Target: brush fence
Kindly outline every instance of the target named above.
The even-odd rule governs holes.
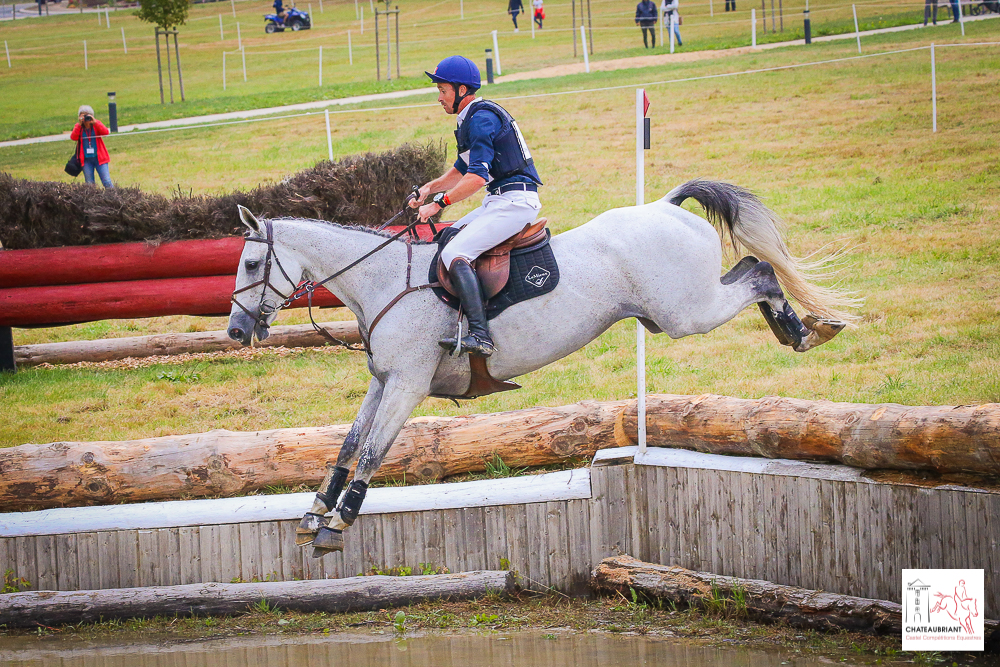
[[[452,572],[509,568],[518,571],[524,586],[585,595],[592,569],[606,556],[625,553],[646,561],[857,596],[900,601],[902,568],[981,568],[990,573],[1000,570],[1000,493],[962,487],[920,487],[871,481],[858,469],[837,465],[712,455],[669,449],[649,449],[644,455],[630,447],[599,451],[590,468],[499,480],[371,489],[360,517],[346,536],[346,551],[313,560],[310,549],[295,547],[294,530],[303,511],[312,503],[312,493],[50,510],[0,515],[0,566],[31,582],[31,590],[77,590],[216,582],[337,578],[400,567],[445,568]],[[1000,608],[1000,579],[987,576],[986,605],[991,611]]]

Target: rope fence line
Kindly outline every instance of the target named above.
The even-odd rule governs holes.
[[[919,46],[908,48],[839,58],[723,73],[635,83],[623,85],[588,88],[491,98],[497,101],[513,101],[630,89],[759,74],[841,63],[921,51],[930,51],[931,46]],[[297,118],[316,115],[337,114],[369,113],[439,107],[437,103],[396,105],[350,109],[314,111],[210,123],[195,124],[166,128],[156,128],[145,130],[136,130],[105,136],[104,140],[140,135],[194,129],[211,128]],[[1000,42],[978,42],[976,43],[954,43],[933,45],[935,48],[962,47],[1000,46]],[[241,53],[237,51],[228,53]]]

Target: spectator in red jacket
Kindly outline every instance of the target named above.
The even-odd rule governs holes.
[[[111,134],[109,130],[101,121],[96,119],[93,108],[88,105],[81,105],[78,111],[78,122],[71,132],[70,139],[79,142],[79,152],[78,157],[83,167],[86,183],[95,183],[95,169],[104,187],[109,189],[114,187],[110,176],[109,165],[110,160],[108,152],[101,137]]]

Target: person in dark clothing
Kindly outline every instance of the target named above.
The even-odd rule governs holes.
[[[725,12],[732,11],[736,11],[736,0],[726,0],[725,5]]]
[[[508,11],[512,17],[514,28],[514,32],[518,32],[517,17],[519,13],[525,11],[521,0],[509,0]]]
[[[933,24],[937,25],[937,18],[938,4],[937,0],[925,0],[924,20],[923,25],[926,26],[929,18],[933,15]]]
[[[287,11],[283,8],[283,0],[274,0],[273,6],[275,10],[275,14],[283,21],[287,15]]]
[[[643,36],[644,46],[649,49],[649,43],[647,40],[647,31],[652,41],[652,48],[656,48],[656,43],[655,26],[657,21],[658,13],[656,5],[650,0],[643,0],[637,4],[635,18],[636,25],[641,28]]]

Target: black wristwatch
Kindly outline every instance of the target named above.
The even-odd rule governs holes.
[[[452,202],[448,201],[446,192],[438,192],[432,197],[432,202],[438,205],[442,210]]]

